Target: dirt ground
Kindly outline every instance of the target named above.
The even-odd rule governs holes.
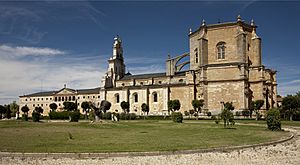
[[[135,156],[119,157],[97,158],[85,158],[81,159],[69,158],[55,158],[47,157],[43,158],[31,157],[1,157],[0,164],[6,165],[11,164],[35,164],[56,165],[60,164],[63,165],[68,164],[73,165],[78,164],[104,164],[102,165],[113,164],[131,165],[138,164],[149,165],[156,164],[172,165],[199,164],[207,165],[211,164],[215,165],[222,164],[222,165],[226,164],[230,165],[235,164],[247,164],[268,165],[272,164],[277,165],[284,165],[289,164],[300,165],[300,127],[294,127],[288,129],[293,132],[295,136],[293,139],[286,142],[275,145],[271,145],[267,146],[250,148],[241,149],[228,152],[211,152],[205,153],[183,154],[170,155],[148,156]]]

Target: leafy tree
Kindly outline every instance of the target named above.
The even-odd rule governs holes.
[[[194,109],[197,114],[197,121],[199,119],[198,114],[201,113],[202,108],[204,105],[204,100],[193,100],[192,103],[192,105]]]
[[[57,107],[58,107],[56,103],[51,103],[49,106],[52,111],[56,111]]]
[[[11,111],[14,115],[15,116],[18,118],[19,116],[18,117],[19,111],[19,105],[15,102],[17,101],[12,101],[14,102],[10,104],[10,109]]]
[[[28,113],[29,109],[27,105],[26,105],[22,107],[21,110],[24,114],[28,115]]]
[[[195,112],[195,110],[191,109],[193,110],[189,110],[189,113],[191,117]]]
[[[108,101],[104,100],[102,102],[101,100],[100,108],[103,113],[107,113],[105,112],[108,111],[110,109],[111,105],[112,104]]]
[[[22,107],[21,110],[24,114],[23,113],[22,117],[24,121],[28,121],[28,113],[29,109],[27,105],[26,105]]]
[[[144,102],[141,106],[141,109],[144,113],[145,114],[145,112],[148,116],[149,110],[149,106],[145,103]],[[145,115],[144,115],[144,119],[145,119]]]
[[[70,111],[75,111],[77,109],[77,105],[73,102],[69,102],[67,101],[63,103],[64,107],[65,110]]]
[[[224,126],[225,128],[230,125],[230,122],[233,126],[234,124],[234,117],[232,112],[230,111],[234,109],[233,104],[232,106],[232,101],[231,103],[227,102],[224,105],[224,109],[222,111],[220,115],[221,118],[224,122]]]
[[[35,107],[35,111],[40,114],[42,114],[44,110],[42,107]]]
[[[260,115],[259,112],[259,111],[264,104],[264,100],[257,100],[253,102],[252,101],[250,107],[255,111],[256,115],[256,120],[258,120]]]
[[[85,113],[85,119],[87,119],[87,113],[89,113],[90,106],[89,102],[85,101],[81,103],[81,107]]]
[[[285,113],[289,115],[290,120],[294,119],[293,118],[293,115],[297,113],[297,112],[300,107],[300,100],[299,93],[294,96],[290,95],[289,95],[283,98],[282,105],[283,110],[284,108]]]
[[[277,131],[282,129],[281,128],[280,113],[278,109],[272,109],[268,111],[267,114],[266,120],[268,128],[269,129],[273,131]]]
[[[123,111],[126,113],[126,112],[129,113],[129,106],[130,106],[128,102],[122,101],[120,105]]]
[[[169,100],[168,103],[168,110],[174,112],[179,110],[181,106],[180,101],[178,100]]]
[[[65,110],[69,111],[69,121],[71,122],[77,120],[73,118],[72,120],[72,117],[74,117],[73,113],[74,113],[78,114],[75,112],[73,112],[77,110],[77,104],[73,102],[69,102],[67,101],[63,103],[64,107]]]
[[[9,119],[11,118],[11,115],[12,111],[10,109],[10,105],[7,105],[6,108],[6,118]]]
[[[2,105],[0,105],[0,119],[2,119],[2,114],[6,112],[6,108]]]

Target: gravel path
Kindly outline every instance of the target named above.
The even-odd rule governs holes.
[[[295,136],[292,140],[279,144],[275,145],[260,147],[242,149],[229,152],[210,152],[206,153],[186,154],[171,155],[149,156],[138,156],[120,157],[98,158],[77,159],[73,158],[49,158],[15,157],[2,157],[0,160],[0,164],[6,165],[11,164],[42,164],[49,165],[53,164],[57,165],[59,164],[63,165],[68,164],[72,165],[79,164],[101,164],[105,165],[110,164],[118,164],[127,165],[142,164],[146,165],[155,164],[174,165],[197,164],[201,164],[205,165],[212,164],[226,164],[230,165],[235,164],[259,164],[257,165],[271,164],[282,165],[291,164],[300,165],[300,127],[295,127],[292,129],[288,129],[293,132],[294,132]]]

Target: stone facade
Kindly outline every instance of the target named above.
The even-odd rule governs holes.
[[[127,100],[130,104],[130,111],[141,115],[141,105],[144,103],[148,104],[150,109],[150,114],[157,115],[163,115],[168,113],[167,101],[176,99],[180,100],[181,106],[181,112],[193,109],[191,102],[195,99],[204,99],[204,109],[215,114],[220,112],[225,102],[232,102],[236,110],[247,110],[251,101],[261,99],[266,101],[263,109],[268,109],[277,106],[277,91],[276,72],[270,69],[266,69],[261,60],[261,39],[256,33],[257,26],[255,25],[253,20],[248,24],[239,17],[236,22],[231,22],[208,25],[203,21],[200,27],[196,30],[189,33],[189,51],[173,58],[169,55],[166,61],[166,73],[158,73],[137,75],[125,74],[125,61],[123,55],[122,42],[119,36],[114,39],[112,56],[108,61],[108,72],[103,76],[99,93],[94,95],[98,97],[97,103],[106,100],[112,103],[110,111],[118,112],[122,112],[120,103]],[[184,66],[190,64],[189,70],[185,71],[180,71]],[[189,56],[188,61],[181,62],[183,58]],[[20,100],[24,98],[20,96]]]

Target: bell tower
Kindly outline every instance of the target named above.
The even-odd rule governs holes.
[[[104,88],[115,87],[116,83],[116,80],[118,80],[124,77],[125,73],[125,67],[123,55],[122,42],[120,37],[118,36],[114,38],[113,48],[113,52],[112,55],[108,61],[109,65],[108,70],[102,81],[102,85]]]

